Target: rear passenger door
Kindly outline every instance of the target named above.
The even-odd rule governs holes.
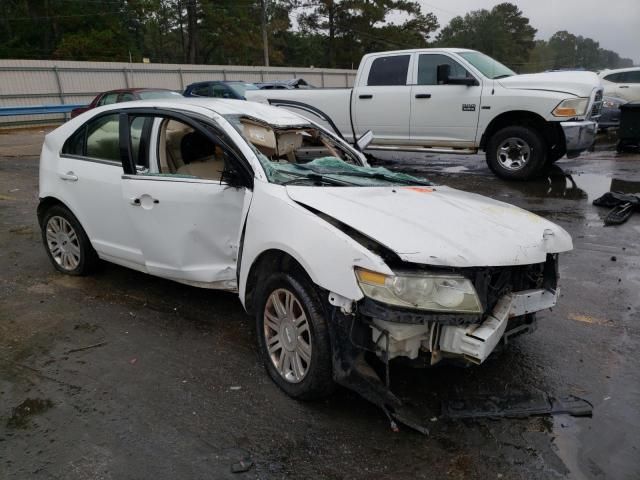
[[[363,77],[366,81],[366,85],[356,87],[353,92],[352,106],[353,104],[354,127],[358,137],[368,130],[372,130],[375,137],[374,143],[382,144],[386,143],[401,144],[409,140],[410,104],[411,86],[407,84],[410,77],[410,54],[400,54],[369,58],[364,66]]]
[[[141,250],[137,246],[137,241],[129,226],[121,199],[121,179],[123,172],[119,149],[119,114],[112,112],[107,112],[91,119],[75,132],[63,145],[56,171],[65,203],[79,220],[88,235],[93,246],[101,258],[135,268],[140,268],[143,263]],[[132,138],[132,149],[139,154],[135,157],[136,169],[141,171],[147,167],[147,158],[140,148],[140,134]],[[142,125],[138,123],[134,125],[136,131],[142,131]]]
[[[121,120],[126,125],[135,123],[137,118],[151,118],[154,126],[148,142],[143,139],[143,144],[150,144],[151,171],[137,171],[130,165],[122,164],[126,173],[122,178],[122,205],[126,210],[131,230],[135,232],[138,245],[143,254],[145,267],[149,273],[174,280],[227,290],[237,289],[236,270],[239,240],[251,196],[252,174],[235,148],[220,130],[207,126],[196,119],[173,112],[161,112],[129,111],[126,120]],[[126,149],[126,140],[121,147]]]

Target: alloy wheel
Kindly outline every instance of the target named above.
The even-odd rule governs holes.
[[[531,156],[532,149],[523,139],[515,137],[510,137],[500,143],[497,149],[497,159],[501,166],[507,170],[513,171],[522,170],[528,162]]]
[[[46,227],[46,239],[49,250],[54,261],[62,268],[68,271],[72,271],[76,269],[80,263],[81,257],[81,251],[78,236],[70,222],[61,216],[52,216],[48,221]]]
[[[312,341],[308,318],[300,302],[291,290],[280,288],[273,291],[268,297],[264,311],[264,333],[267,349],[271,362],[282,378],[291,383],[300,383],[308,373],[312,354]]]

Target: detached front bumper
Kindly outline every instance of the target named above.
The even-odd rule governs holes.
[[[553,307],[557,303],[558,291],[551,291],[543,289],[537,289],[513,293],[502,297],[495,306],[493,311],[481,324],[477,324],[466,327],[453,327],[449,326],[443,327],[440,336],[439,347],[440,351],[462,356],[473,363],[482,363],[491,353],[504,335],[509,318],[516,317]]]
[[[505,295],[498,300],[493,309],[481,322],[461,324],[450,322],[445,323],[436,315],[430,321],[415,316],[401,317],[400,322],[385,320],[379,315],[373,316],[371,326],[372,340],[378,354],[387,358],[404,357],[415,360],[421,351],[431,353],[431,364],[435,364],[443,358],[457,357],[476,364],[484,362],[504,336],[510,319],[523,316],[553,307],[556,303],[559,291],[541,288],[521,291]],[[370,304],[364,310],[373,313]]]
[[[586,120],[582,121],[578,121],[562,122],[561,125],[564,132],[567,156],[570,158],[576,157],[582,152],[588,149],[594,144],[598,127],[598,123],[590,120]]]

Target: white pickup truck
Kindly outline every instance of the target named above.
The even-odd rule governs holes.
[[[396,51],[368,54],[362,58],[353,89],[260,90],[247,92],[247,99],[304,111],[310,115],[318,109],[331,119],[345,139],[353,141],[369,130],[374,131],[375,139],[368,149],[450,153],[476,153],[480,150],[485,151],[488,165],[495,174],[506,179],[526,179],[536,176],[544,166],[566,155],[574,158],[594,143],[602,100],[602,86],[596,74],[589,72],[555,72],[519,75],[495,60],[479,52],[466,49],[443,48]]]

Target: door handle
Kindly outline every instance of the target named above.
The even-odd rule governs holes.
[[[428,99],[431,98],[431,94],[427,93],[420,93],[422,94],[417,94],[416,93],[415,98],[420,99],[424,98]]]
[[[626,85],[623,85],[619,86],[619,88],[628,88],[630,87]]]
[[[59,178],[65,181],[70,181],[74,182],[78,180],[78,176],[73,173],[75,172],[72,171],[70,171],[65,174],[61,174],[60,173]]]
[[[130,198],[130,204],[134,206],[141,206],[142,204],[141,198],[140,197]],[[155,199],[149,196],[147,196],[147,197],[152,199],[153,204],[158,204],[160,203],[158,199]]]
[[[371,94],[363,94],[359,95],[359,98],[362,99],[369,99],[373,98],[373,95]]]

